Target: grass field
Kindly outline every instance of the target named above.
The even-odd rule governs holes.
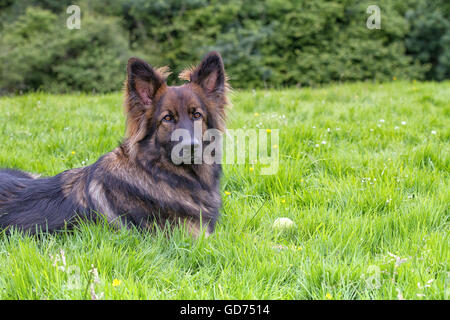
[[[222,183],[223,207],[216,232],[212,237],[193,240],[177,229],[169,239],[160,233],[151,235],[128,230],[115,231],[104,224],[86,224],[71,232],[31,237],[15,234],[11,236],[0,235],[0,299],[374,299],[448,299],[450,292],[449,245],[450,83],[393,82],[382,84],[361,83],[310,89],[235,91],[232,97],[233,107],[229,114],[228,128],[262,128],[279,129],[280,166],[276,175],[260,176],[258,165],[225,165]],[[121,94],[97,95],[52,95],[38,93],[23,96],[0,98],[0,167],[12,167],[46,175],[53,175],[67,169],[91,164],[101,155],[117,145],[124,132]],[[274,231],[272,224],[277,217],[287,217],[295,221],[295,227],[287,232]]]

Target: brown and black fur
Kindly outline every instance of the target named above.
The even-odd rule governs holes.
[[[73,224],[77,219],[94,220],[101,214],[112,224],[119,226],[133,225],[150,230],[156,225],[160,226],[184,224],[195,237],[203,229],[208,234],[214,231],[221,204],[219,189],[221,170],[220,164],[185,164],[175,165],[169,156],[174,143],[170,141],[171,131],[181,127],[192,131],[194,121],[202,121],[203,131],[210,128],[225,130],[225,108],[227,104],[227,80],[222,60],[218,53],[210,52],[198,66],[182,73],[179,78],[189,81],[181,86],[168,86],[165,79],[167,75],[166,68],[155,69],[139,58],[130,58],[127,67],[127,79],[125,83],[125,109],[127,120],[126,138],[120,146],[103,156],[90,166],[69,170],[52,177],[35,178],[32,174],[14,170],[0,170],[0,229],[15,228],[32,233],[41,230],[51,232]]]

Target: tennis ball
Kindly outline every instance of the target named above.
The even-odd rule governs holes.
[[[293,228],[295,226],[294,222],[291,219],[284,217],[280,218],[277,218],[274,222],[272,228],[279,231],[286,231]]]

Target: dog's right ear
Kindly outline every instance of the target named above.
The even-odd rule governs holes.
[[[153,100],[158,90],[165,82],[165,78],[159,71],[154,69],[146,62],[136,57],[133,57],[129,59],[127,66],[127,81],[126,86],[128,97],[132,102],[138,103],[147,109],[153,102]]]
[[[153,105],[156,94],[166,85],[165,80],[169,73],[167,67],[155,69],[141,59],[133,57],[129,59],[127,66],[127,79],[125,83],[125,112],[127,116],[126,133],[128,140],[129,151],[132,155],[136,149],[131,147],[137,142],[146,136],[147,124],[154,111]]]

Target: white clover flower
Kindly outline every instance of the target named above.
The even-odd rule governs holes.
[[[399,301],[400,300],[404,300],[404,298],[401,291],[399,290],[401,289],[396,288],[396,289],[398,293],[397,297]]]

